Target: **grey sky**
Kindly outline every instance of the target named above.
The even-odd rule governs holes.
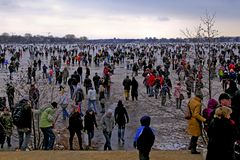
[[[16,34],[23,34],[27,32],[34,34],[45,34],[48,32],[56,36],[62,36],[65,34],[72,33],[78,36],[84,35],[93,38],[111,38],[115,37],[124,38],[143,38],[146,36],[155,36],[159,38],[164,37],[181,37],[180,29],[188,28],[192,28],[200,23],[200,17],[204,16],[207,9],[210,13],[216,13],[216,27],[219,31],[220,35],[231,36],[235,35],[240,36],[240,8],[240,0],[154,0],[43,0],[39,1],[31,0],[0,0],[0,11],[1,21],[0,30],[3,32],[10,32]]]

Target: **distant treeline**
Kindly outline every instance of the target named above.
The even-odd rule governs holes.
[[[20,44],[63,44],[84,43],[94,43],[92,44],[99,43],[176,43],[197,42],[207,42],[207,38],[196,39],[192,38],[193,39],[181,38],[169,38],[171,39],[163,38],[159,39],[155,38],[135,39],[119,39],[115,38],[111,39],[100,39],[90,40],[86,37],[74,38],[76,37],[70,36],[61,37],[45,36],[28,36],[12,35],[12,36],[2,34],[4,35],[0,35],[0,43],[3,44],[11,44],[15,43]],[[227,42],[225,43],[232,42],[240,42],[240,37],[219,37],[214,39],[214,42]]]

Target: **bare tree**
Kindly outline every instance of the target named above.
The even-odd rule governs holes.
[[[194,44],[195,52],[197,53],[199,49],[200,44],[204,43],[204,40],[207,40],[206,44],[207,42],[208,48],[208,57],[203,57],[204,59],[209,58],[207,59],[211,62],[212,54],[211,55],[212,44],[213,44],[218,32],[214,27],[215,25],[215,14],[209,14],[209,12],[207,10],[206,13],[204,17],[201,17],[201,22],[198,26],[194,28],[195,30],[196,31],[191,31],[187,28],[184,30],[180,30],[184,36],[188,39],[188,42],[193,42]],[[211,69],[211,63],[206,68],[208,72],[208,82],[209,98],[213,97],[212,96],[212,91],[211,76],[212,72]],[[193,55],[188,55],[190,59],[191,58],[196,58],[198,57],[193,57]]]
[[[201,21],[203,25],[202,26],[201,30],[203,34],[203,36],[207,39],[208,47],[208,59],[210,63],[208,65],[208,71],[209,77],[208,81],[209,85],[208,87],[209,91],[209,97],[211,100],[212,95],[212,91],[211,78],[212,71],[211,68],[212,62],[211,64],[212,52],[211,54],[212,45],[214,42],[214,38],[217,36],[218,32],[214,27],[215,27],[215,12],[214,14],[210,14],[207,10],[206,13],[204,17],[201,17]]]

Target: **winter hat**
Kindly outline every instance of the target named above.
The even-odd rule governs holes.
[[[106,113],[106,114],[109,118],[111,115],[112,117],[113,111],[112,109],[108,109]]]
[[[122,108],[123,104],[121,100],[119,100],[117,106],[121,107],[119,106],[121,106]]]
[[[216,108],[218,104],[217,100],[213,99],[210,99],[208,102],[208,108]]]
[[[56,102],[52,102],[51,105],[55,108],[57,108],[58,103]]]
[[[221,94],[220,95],[218,100],[220,103],[221,100],[226,99],[231,99],[231,98],[227,93],[223,93]]]
[[[94,112],[93,109],[89,108],[88,110],[87,108],[86,114],[89,114],[90,112]]]
[[[149,126],[150,124],[151,118],[148,116],[143,116],[140,120],[141,125],[144,126]]]
[[[114,111],[112,109],[108,109],[107,112],[108,113],[112,113]]]

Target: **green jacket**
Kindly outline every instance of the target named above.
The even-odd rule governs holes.
[[[7,113],[7,114],[2,113],[0,117],[0,121],[4,127],[6,135],[8,136],[12,135],[13,126],[13,122],[11,113]]]
[[[55,111],[53,107],[51,106],[53,105],[49,105],[45,107],[40,110],[40,120],[39,124],[40,128],[45,128],[53,126],[54,121],[54,117]]]

